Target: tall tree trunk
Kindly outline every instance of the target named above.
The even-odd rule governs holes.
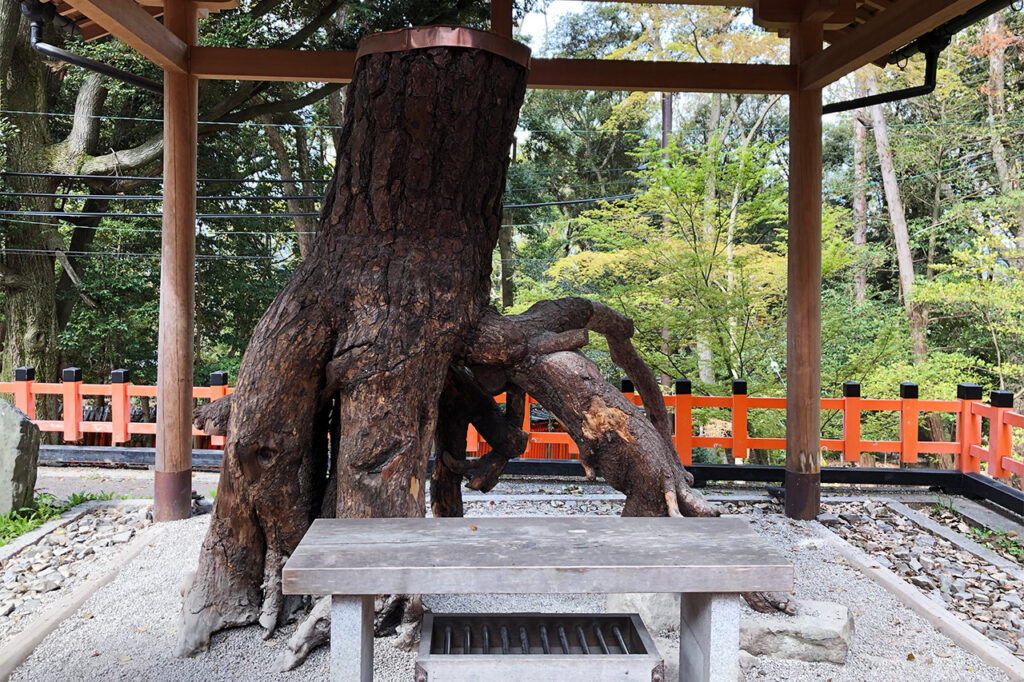
[[[661,93],[661,146],[663,150],[667,149],[670,143],[673,130],[673,92]],[[661,349],[666,358],[670,357],[673,352],[670,329],[665,325],[660,332],[662,343]],[[674,378],[662,371],[660,378],[661,384],[666,388],[671,387]],[[662,223],[666,238],[670,236],[669,229],[670,223],[667,218],[663,216]],[[670,298],[663,296],[662,303],[665,309],[669,309],[671,302]],[[667,153],[662,156],[667,157]]]
[[[886,126],[885,114],[880,104],[870,107],[883,184],[896,250],[900,290],[908,320],[913,355],[915,363],[921,363],[927,360],[927,347],[926,338],[928,321],[926,308],[913,300],[914,278],[913,260],[905,211],[894,167],[892,151]]]
[[[927,340],[928,318],[927,306],[913,300],[914,278],[913,261],[906,216],[894,167],[884,112],[880,104],[870,107],[883,184],[896,248],[900,288],[909,327],[913,360],[914,364],[924,364],[928,358]],[[939,415],[931,415],[926,419],[931,440],[938,441],[944,440],[944,429]],[[952,468],[952,459],[946,455],[939,459],[944,468]]]
[[[867,281],[867,266],[865,260],[865,250],[867,242],[867,185],[866,152],[866,128],[864,122],[867,112],[863,109],[858,109],[853,116],[853,153],[854,175],[853,220],[853,242],[858,260],[854,274],[854,290],[857,303],[863,303],[866,297]],[[862,94],[862,89],[858,87],[857,92],[858,97]]]
[[[298,214],[306,212],[307,202],[299,199],[299,192],[291,166],[291,160],[283,139],[277,126],[272,120],[270,116],[263,117],[265,135],[278,161],[279,171],[283,180],[282,191],[286,199],[286,205],[289,212],[293,214],[293,220],[300,257],[303,261],[307,258],[311,250],[315,235],[314,222],[311,217]],[[305,175],[301,175],[304,180],[310,179]]]
[[[30,253],[34,250],[47,251],[61,241],[55,225],[47,225],[48,220],[34,218],[23,223],[6,222],[3,226],[3,252],[0,256],[0,281],[5,293],[4,314],[7,330],[1,378],[11,379],[15,366],[34,366],[40,381],[56,381],[59,364],[55,268],[55,256],[50,253]],[[20,111],[46,110],[49,69],[41,59],[37,59],[27,40],[27,21],[22,21],[18,3],[0,3],[0,26],[4,32],[4,42],[0,43],[0,65],[6,66],[0,85],[0,109]],[[48,169],[46,154],[51,138],[47,116],[4,116],[11,128],[4,141],[7,170],[29,172]],[[53,193],[57,184],[52,179],[35,177],[8,177],[6,181],[11,190],[22,192]],[[30,198],[19,205],[10,201],[9,207],[53,211],[55,202],[49,198]],[[46,400],[41,412],[50,417],[54,406]]]
[[[711,515],[718,513],[688,488],[691,481],[671,446],[671,425],[654,378],[631,346],[632,322],[604,306],[580,299],[541,303],[522,315],[505,318],[488,308],[492,254],[498,239],[509,150],[526,84],[525,67],[484,50],[441,47],[365,55],[357,61],[345,109],[342,149],[322,214],[322,228],[313,249],[259,323],[241,364],[235,393],[199,410],[197,424],[228,437],[215,508],[194,581],[186,594],[177,652],[188,655],[207,647],[212,631],[259,621],[269,634],[291,611],[280,590],[280,569],[316,516],[399,517],[424,515],[427,459],[436,448],[438,471],[430,482],[438,514],[460,514],[462,474],[481,491],[492,486],[507,460],[521,453],[527,437],[520,429],[524,392],[528,387],[573,430],[586,468],[626,493],[628,513]],[[587,342],[587,329],[606,335],[612,359],[637,383],[649,418],[601,379],[596,366],[576,351]],[[322,607],[317,607],[289,642],[280,667],[294,667],[324,636]],[[495,449],[467,470],[465,459],[465,424],[472,423]],[[490,396],[506,391],[510,409],[504,413]]]
[[[705,185],[704,206],[704,235],[705,247],[712,240],[712,234],[715,229],[714,220],[718,192],[717,183],[717,157],[710,161]],[[712,384],[715,380],[714,361],[714,352],[705,335],[697,337],[698,367],[699,379],[706,384]],[[712,93],[711,98],[711,104],[708,121],[708,152],[717,155],[720,141],[721,112],[722,98],[721,93]]]
[[[1005,88],[1006,47],[1013,42],[1013,37],[1006,30],[1004,12],[1000,11],[990,15],[987,21],[986,32],[982,37],[982,46],[988,57],[989,71],[987,94],[987,118],[992,156],[1001,191],[1005,196],[1019,189],[1019,178],[1015,168],[1009,164],[1002,136],[1006,118]],[[1018,202],[1014,209],[1017,226],[1016,235],[1019,248],[1024,248],[1024,206]],[[1019,268],[1024,266],[1024,259],[1012,258]]]

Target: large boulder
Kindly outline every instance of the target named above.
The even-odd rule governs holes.
[[[39,429],[24,413],[5,401],[0,400],[0,514],[6,514],[12,511],[31,506],[35,487],[40,439]]]
[[[754,614],[741,618],[740,631],[740,648],[754,655],[814,662],[844,663],[854,636],[854,618],[846,606],[836,603],[806,600],[799,600],[796,605],[798,610],[797,615],[791,616],[780,614]]]

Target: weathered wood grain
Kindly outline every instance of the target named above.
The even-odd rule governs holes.
[[[736,518],[519,518],[425,519],[317,519],[283,569],[284,591],[288,594],[469,593],[745,592],[750,591],[789,591],[793,584],[793,566],[751,529],[746,521]]]

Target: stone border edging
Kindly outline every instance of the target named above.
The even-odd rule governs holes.
[[[898,501],[888,500],[883,503],[893,511],[903,516],[923,529],[948,541],[961,550],[972,553],[1003,571],[1015,576],[1018,580],[1024,580],[1024,567],[1003,557],[982,545],[913,509]]]
[[[141,532],[120,551],[115,556],[119,559],[100,575],[89,577],[69,595],[59,600],[32,622],[27,627],[4,644],[3,653],[0,657],[0,680],[6,681],[9,677],[33,652],[37,646],[65,620],[74,613],[92,596],[100,589],[112,581],[122,569],[136,558],[157,534],[158,525],[153,524]]]
[[[875,562],[864,552],[819,523],[812,523],[812,530],[818,537],[830,544],[856,569],[886,589],[904,604],[957,644],[976,655],[986,663],[1000,669],[1012,679],[1024,679],[1024,663],[1007,650],[993,642],[970,626],[956,618],[949,610],[933,601],[894,573]]]
[[[28,547],[37,543],[45,536],[54,530],[70,524],[87,513],[103,507],[134,507],[151,505],[153,500],[141,499],[131,499],[127,500],[91,500],[80,504],[64,512],[60,516],[45,523],[39,527],[15,538],[6,545],[0,548],[0,564],[4,563],[13,556]]]

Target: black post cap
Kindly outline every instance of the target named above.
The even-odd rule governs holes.
[[[116,369],[111,372],[110,377],[110,384],[121,384],[130,383],[130,374],[129,370],[123,369]]]
[[[65,382],[80,382],[82,379],[82,370],[77,367],[69,367],[62,370],[62,380]]]
[[[620,384],[621,382],[621,391],[624,393],[631,393],[635,392],[635,388],[633,383],[630,379],[626,378],[622,378]]]
[[[675,382],[674,391],[676,395],[688,395],[692,394],[692,384],[690,380],[686,379],[677,379]]]
[[[35,381],[35,367],[15,367],[14,374],[15,381]]]
[[[211,386],[228,386],[228,373],[222,370],[220,371],[215,371],[210,373],[209,378],[209,382]]]
[[[993,390],[990,394],[990,403],[992,407],[1009,408],[1013,408],[1013,403],[1014,395],[1012,391],[1000,390]]]
[[[963,400],[982,400],[983,392],[982,388],[980,385],[972,383],[961,383],[957,385],[957,398]]]
[[[917,384],[912,382],[902,382],[899,389],[900,397],[906,399],[917,399],[919,396],[919,388]]]
[[[732,382],[732,395],[747,395],[747,381],[740,379],[734,379]]]
[[[861,397],[861,385],[859,382],[851,381],[843,382],[843,397]]]

